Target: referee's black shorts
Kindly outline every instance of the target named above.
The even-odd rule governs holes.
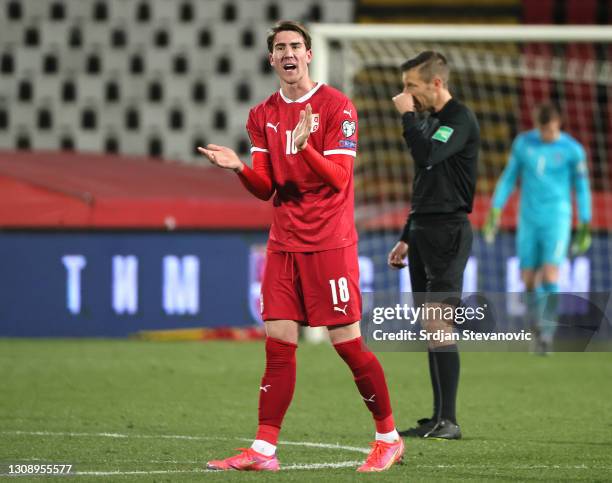
[[[473,236],[471,225],[465,211],[460,213],[411,215],[408,237],[409,250],[408,255],[410,277],[413,292],[430,293],[440,292],[451,293],[461,296],[464,270],[471,251]]]

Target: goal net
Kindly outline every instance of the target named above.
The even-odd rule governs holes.
[[[360,253],[367,268],[362,274],[364,289],[382,293],[408,292],[410,288],[407,270],[393,271],[386,266],[386,256],[396,242],[406,219],[411,198],[413,162],[402,138],[400,120],[390,98],[402,90],[399,64],[425,50],[438,50],[446,56],[451,66],[450,88],[453,95],[473,109],[480,123],[482,142],[478,171],[477,196],[471,218],[475,233],[472,254],[465,271],[464,291],[522,292],[515,246],[516,192],[505,207],[501,230],[493,245],[486,244],[480,233],[494,187],[506,163],[513,138],[521,131],[532,128],[532,108],[540,101],[553,100],[561,107],[564,121],[563,128],[583,144],[587,152],[591,188],[593,193],[593,246],[584,257],[568,257],[561,270],[560,289],[566,292],[609,291],[612,286],[612,242],[610,235],[612,218],[612,29],[605,27],[330,25],[313,25],[313,78],[340,88],[352,98],[360,116],[359,149],[355,170],[356,221],[360,235]]]

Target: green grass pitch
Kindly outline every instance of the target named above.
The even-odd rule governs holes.
[[[612,480],[612,353],[558,353],[546,358],[523,353],[462,353],[462,375],[458,409],[465,440],[450,442],[407,440],[405,463],[379,475],[358,475],[354,471],[374,433],[372,421],[356,390],[348,369],[329,346],[302,344],[298,350],[298,378],[294,400],[285,420],[278,456],[285,470],[277,474],[203,472],[202,465],[209,459],[233,455],[233,448],[248,446],[256,428],[258,388],[264,364],[262,343],[209,342],[205,343],[158,343],[124,340],[0,340],[0,462],[6,463],[70,463],[78,473],[66,481],[355,481],[432,481],[449,480],[506,481]],[[398,428],[403,429],[429,413],[431,400],[425,354],[421,353],[378,353],[387,375]],[[15,481],[38,481],[42,478],[20,478]],[[326,449],[323,444],[340,446]]]

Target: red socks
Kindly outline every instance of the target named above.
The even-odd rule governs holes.
[[[259,424],[256,439],[265,441],[276,446],[282,422],[293,396],[296,377],[296,361],[295,354],[297,345],[269,337],[266,340],[266,368],[260,387],[259,410]],[[368,350],[360,337],[333,346],[352,371],[356,385],[369,410],[373,415],[378,433],[389,433],[395,429],[387,386],[383,370],[376,356]]]
[[[296,363],[295,352],[298,345],[268,337],[266,341],[266,365],[265,372],[260,385],[259,410],[259,424],[256,439],[263,440],[273,445],[277,444],[278,436],[283,419],[292,399],[294,391],[296,378]]]
[[[373,415],[378,433],[387,433],[395,429],[388,390],[383,370],[377,358],[362,342],[363,338],[359,337],[333,346],[352,371],[356,385],[369,410]]]

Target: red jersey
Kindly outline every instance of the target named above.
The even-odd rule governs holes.
[[[275,191],[273,200],[274,216],[269,236],[268,249],[279,251],[302,252],[314,252],[350,246],[357,242],[354,218],[353,166],[357,147],[357,113],[352,103],[344,94],[329,86],[319,83],[309,92],[295,101],[288,99],[279,90],[250,111],[247,128],[252,144],[251,153],[266,153],[265,163]],[[309,102],[312,108],[313,120],[308,145],[329,161],[344,167],[348,181],[338,190],[327,182],[306,162],[304,151],[297,152],[292,139],[292,132],[299,120],[299,114]]]

